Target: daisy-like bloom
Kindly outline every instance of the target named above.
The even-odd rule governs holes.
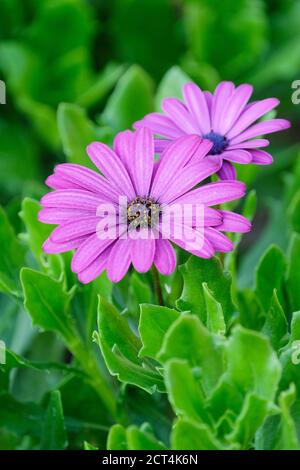
[[[39,213],[39,220],[45,223],[58,224],[42,247],[46,253],[59,253],[75,249],[71,267],[82,283],[90,282],[106,269],[111,282],[117,282],[126,274],[132,262],[135,269],[142,273],[148,271],[153,263],[161,274],[170,275],[176,267],[176,256],[173,243],[200,257],[212,257],[216,251],[226,252],[233,249],[232,241],[221,232],[246,232],[250,230],[249,220],[233,212],[214,209],[209,207],[243,197],[246,185],[237,181],[222,181],[198,185],[202,181],[217,171],[221,163],[219,157],[205,158],[212,144],[195,136],[183,137],[170,144],[157,164],[154,159],[154,138],[150,130],[142,128],[136,132],[126,131],[117,135],[114,142],[114,150],[99,142],[94,142],[87,147],[87,153],[101,174],[77,164],[59,164],[45,183],[55,191],[47,193],[41,200],[42,209]],[[164,220],[164,214],[171,214],[174,209],[190,209],[185,216],[168,215],[174,229],[170,230]],[[192,209],[203,208],[201,218]],[[109,219],[109,226],[105,225]]]
[[[248,103],[254,89],[250,84],[245,84],[235,87],[233,83],[225,81],[220,83],[216,88],[213,94],[207,91],[202,91],[195,83],[189,83],[183,86],[183,102],[174,98],[167,98],[163,100],[162,107],[164,114],[158,113],[151,113],[145,116],[142,120],[135,123],[133,128],[147,127],[160,137],[156,139],[156,152],[159,153],[166,148],[169,142],[181,136],[195,134],[212,142],[211,155],[220,155],[223,161],[223,165],[218,173],[221,179],[236,179],[236,174],[233,163],[266,165],[272,163],[272,155],[260,149],[269,145],[269,141],[264,138],[257,138],[269,133],[277,132],[290,127],[289,121],[282,119],[272,119],[254,123],[260,118],[278,105],[280,100],[274,98],[270,98],[259,101]]]

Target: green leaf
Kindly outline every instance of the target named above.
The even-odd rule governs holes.
[[[25,251],[22,245],[17,238],[9,222],[4,210],[0,206],[0,241],[1,245],[0,256],[0,292],[10,293],[17,296],[20,296],[19,271],[24,263]]]
[[[256,448],[259,450],[299,450],[299,442],[297,436],[296,426],[292,415],[293,415],[292,409],[296,398],[296,390],[294,384],[290,384],[289,388],[281,392],[279,396],[279,413],[274,416],[270,416],[265,422],[263,426],[257,434],[256,443]]]
[[[165,450],[166,448],[164,444],[156,439],[152,434],[143,430],[141,426],[140,430],[137,426],[131,426],[127,428],[126,434],[128,446],[128,450]]]
[[[88,118],[84,109],[77,105],[66,103],[61,103],[58,108],[57,116],[59,133],[61,138],[64,152],[69,162],[83,165],[91,168],[95,170],[94,166],[87,155],[86,150],[87,145],[96,140],[101,140],[102,135],[100,131]]]
[[[232,316],[234,308],[232,304],[230,292],[231,280],[228,273],[223,273],[221,264],[219,258],[205,259],[199,258],[195,256],[191,256],[186,263],[179,268],[184,280],[183,292],[177,302],[177,307],[183,311],[190,311],[194,314],[198,315],[202,322],[206,323],[207,318],[206,305],[202,284],[204,281],[212,293],[217,302],[221,304],[223,310],[225,321],[228,322]]]
[[[173,409],[177,416],[190,418],[196,421],[201,421],[211,425],[211,420],[207,411],[206,408],[205,398],[200,383],[196,378],[187,362],[182,360],[172,359],[165,364],[165,381],[169,399]]]
[[[128,450],[126,432],[126,430],[123,426],[119,424],[114,424],[110,429],[107,440],[107,450]]]
[[[286,283],[291,310],[294,311],[300,310],[300,291],[299,287],[300,283],[300,266],[299,262],[300,258],[300,235],[294,233],[291,238],[288,249],[287,262],[287,266]]]
[[[98,344],[100,348],[107,367],[112,376],[116,376],[122,382],[138,386],[149,393],[154,393],[156,390],[164,393],[165,389],[163,380],[160,375],[153,369],[144,366],[142,362],[139,365],[129,360],[121,354],[116,345],[111,349],[100,335],[95,331],[93,337]]]
[[[84,450],[93,451],[95,451],[100,450],[98,448],[86,441],[84,441]]]
[[[139,359],[138,354],[141,347],[140,340],[134,335],[129,326],[126,319],[120,315],[113,305],[102,298],[99,299],[98,320],[98,332],[94,332],[93,338],[98,344],[100,348],[108,369],[111,374],[116,376],[123,382],[139,386],[149,393],[153,393],[156,389],[160,391],[165,391],[163,380],[152,364],[147,365],[143,360]]]
[[[109,348],[113,348],[115,344],[123,356],[134,363],[139,364],[138,354],[141,347],[141,342],[131,330],[125,317],[120,315],[116,308],[112,304],[102,297],[99,297],[98,312],[98,328],[101,336],[104,340]]]
[[[69,305],[73,295],[74,290],[65,293],[62,280],[56,281],[49,276],[40,272],[27,268],[23,268],[21,272],[21,281],[23,288],[25,300],[24,304],[27,311],[31,317],[34,325],[38,326],[45,330],[49,330],[57,332],[61,335],[68,341],[72,341],[76,337],[75,328],[69,310]]]
[[[166,333],[162,347],[158,357],[163,363],[171,359],[176,358],[186,360],[191,367],[196,367],[199,373],[203,390],[208,393],[215,387],[224,369],[224,342],[221,336],[211,334],[200,321],[198,317],[190,315],[185,315],[180,317],[174,322]]]
[[[241,412],[234,422],[234,428],[232,432],[226,436],[229,442],[235,443],[233,442],[239,443],[242,449],[247,449],[250,445],[258,428],[262,425],[267,414],[268,410],[268,401],[259,397],[253,393],[249,393],[246,397]]]
[[[62,450],[67,447],[68,443],[67,438],[64,420],[63,410],[61,400],[60,392],[57,390],[51,392],[43,426],[43,430],[41,440],[41,449],[46,450]]]
[[[285,257],[281,250],[275,245],[270,245],[263,255],[260,260],[256,270],[256,287],[255,289],[265,311],[269,310],[274,289],[277,289],[280,300],[282,296],[281,294],[283,281],[286,265]]]
[[[202,423],[197,423],[187,419],[188,418],[179,419],[174,426],[171,438],[172,442],[172,449],[177,450],[225,450],[226,446],[221,443],[214,435],[211,430],[206,424]]]
[[[281,305],[278,299],[276,290],[275,288],[272,296],[270,308],[267,314],[265,323],[263,327],[262,332],[268,336],[272,345],[275,350],[278,350],[282,345],[282,340],[286,339],[288,331],[288,325],[286,317]]]
[[[226,324],[225,324],[223,312],[221,304],[217,302],[212,293],[208,287],[206,283],[202,283],[203,292],[206,305],[207,319],[207,329],[213,333],[224,335],[226,331]]]
[[[281,373],[281,367],[276,355],[266,338],[259,333],[253,331],[247,330],[242,327],[237,326],[228,341],[227,347],[228,375],[230,379],[241,392],[250,390],[256,393],[258,397],[271,401],[274,399],[278,383]]]
[[[243,406],[246,411],[245,398],[248,393],[253,393],[256,398],[267,401],[271,408],[276,393],[281,373],[281,365],[267,338],[260,333],[236,326],[226,344],[226,356],[227,370],[220,379],[209,400],[209,407],[210,411],[216,420],[230,410],[237,416],[241,414],[243,417]]]
[[[139,313],[139,305],[143,303],[151,303],[152,297],[152,292],[149,283],[145,282],[141,278],[135,271],[130,278],[129,296],[128,301],[128,308],[131,313],[136,317]]]
[[[101,117],[102,121],[107,125],[111,127],[115,133],[119,131],[124,130],[131,127],[134,122],[140,119],[146,114],[153,110],[153,85],[149,76],[138,65],[132,65],[120,79],[115,89],[108,100],[105,108]]]
[[[145,304],[141,304],[140,309],[141,312],[140,316],[139,331],[143,345],[139,353],[139,357],[148,356],[154,358],[156,358],[161,348],[165,334],[171,325],[180,315],[176,310],[161,306]]]
[[[180,67],[174,66],[168,70],[162,79],[159,85],[156,93],[155,102],[155,107],[157,111],[161,111],[161,103],[164,98],[170,97],[174,97],[182,100],[182,89],[183,85],[191,81],[190,77],[182,71]]]
[[[22,203],[22,209],[20,215],[25,225],[26,229],[26,239],[29,246],[31,250],[35,255],[38,260],[43,252],[42,251],[42,245],[51,233],[53,226],[51,225],[44,224],[38,221],[38,213],[41,208],[40,204],[36,201],[30,198],[25,198]]]

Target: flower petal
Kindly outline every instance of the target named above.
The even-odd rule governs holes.
[[[246,84],[242,84],[236,88],[236,89],[233,93],[229,103],[228,108],[224,107],[222,118],[222,133],[225,135],[230,129],[236,121],[245,107],[247,103],[250,98],[253,91],[253,86]]]
[[[256,124],[250,127],[245,131],[230,140],[230,144],[232,145],[240,143],[246,141],[255,137],[260,136],[267,134],[277,132],[286,129],[290,127],[290,122],[284,119],[270,119],[272,120],[263,121]]]
[[[189,110],[194,117],[198,124],[200,130],[203,135],[210,132],[211,128],[211,122],[209,110],[205,96],[201,89],[194,83],[189,83],[183,86],[183,93],[185,102]]]
[[[55,190],[66,189],[81,189],[83,188],[76,184],[71,182],[59,175],[53,174],[52,174],[45,180],[45,184],[49,187]]]
[[[236,136],[245,130],[249,126],[258,119],[270,111],[279,104],[279,100],[275,98],[269,98],[267,99],[251,103],[244,111],[231,129],[227,134],[227,137],[230,139]]]
[[[251,229],[251,225],[250,221],[243,216],[239,214],[229,211],[219,210],[221,211],[219,211],[222,216],[222,223],[216,228],[219,230],[227,232],[236,232],[245,233],[250,231]]]
[[[76,185],[81,189],[85,189],[100,195],[104,198],[108,200],[113,200],[117,203],[119,193],[115,187],[105,178],[99,174],[92,170],[83,166],[76,164],[60,164],[55,167],[55,175],[60,176],[68,181]]]
[[[172,142],[161,156],[157,170],[155,175],[150,193],[153,198],[157,200],[164,191],[165,189],[178,175],[179,170],[185,166],[192,157],[202,141],[202,139],[197,136],[184,136]]]
[[[62,243],[67,242],[80,237],[94,233],[96,233],[96,228],[98,223],[101,218],[93,216],[89,217],[79,218],[64,224],[62,224],[54,229],[50,237],[52,241],[58,243]]]
[[[100,204],[108,203],[99,195],[83,190],[71,189],[73,190],[59,190],[48,193],[41,198],[41,205],[48,208],[60,208],[86,210],[95,213]]]
[[[187,204],[188,203],[200,204],[209,205],[215,205],[240,198],[244,196],[246,191],[246,186],[244,183],[237,181],[219,181],[206,184],[188,193],[176,200],[177,203]]]
[[[234,247],[233,242],[226,236],[220,232],[219,231],[219,226],[217,230],[213,228],[209,227],[208,227],[206,228],[205,229],[205,236],[210,242],[215,250],[221,252],[227,252],[231,251]]]
[[[147,197],[149,194],[149,190],[152,178],[154,161],[154,141],[153,136],[150,130],[145,128],[141,128],[134,133],[132,145],[133,153],[133,160],[131,164],[131,172],[136,193],[141,197]]]
[[[146,127],[156,134],[171,139],[175,139],[185,134],[181,129],[177,127],[175,123],[165,115],[158,113],[151,113],[146,115],[143,119],[134,123],[133,127],[136,129],[143,127]]]
[[[236,170],[234,166],[233,166],[231,162],[224,160],[221,168],[217,173],[218,175],[221,180],[235,180],[237,176]]]
[[[173,247],[169,241],[161,238],[161,239],[156,240],[156,248],[155,252],[154,263],[159,272],[163,275],[168,275],[172,274],[176,267],[176,253]]]
[[[82,271],[78,273],[78,279],[81,283],[86,284],[92,281],[98,277],[105,269],[107,265],[107,261],[112,248],[113,244],[110,246],[101,253],[90,265]]]
[[[239,143],[238,143],[231,145],[231,144],[227,147],[227,151],[229,151],[239,149],[250,149],[262,147],[265,147],[269,145],[269,140],[265,139],[255,139],[247,141]]]
[[[64,222],[74,219],[90,216],[93,212],[86,211],[77,209],[68,209],[58,208],[45,208],[40,210],[38,214],[38,221],[48,224],[60,224]]]
[[[131,262],[131,252],[130,254],[131,240],[129,239],[120,239],[116,241],[111,250],[111,252],[107,261],[107,275],[110,281],[115,283],[120,281],[124,276],[127,272],[130,266]]]
[[[132,145],[133,137],[134,133],[130,130],[126,130],[118,133],[115,138],[113,143],[113,147],[114,151],[122,161],[128,172],[130,168],[131,163],[132,165],[133,155]]]
[[[120,194],[126,196],[132,200],[135,196],[135,192],[129,175],[123,163],[117,155],[107,146],[99,142],[94,142],[87,146],[87,152],[90,158],[93,162],[106,177],[109,181],[113,183],[118,190],[119,190]]]
[[[155,239],[152,231],[145,229],[139,232],[140,237],[135,240],[131,239],[131,259],[134,267],[138,272],[143,273],[147,272],[151,267],[154,259],[155,251]],[[142,238],[143,235],[146,238]]]
[[[107,238],[103,239],[99,239],[98,234],[93,234],[87,238],[85,242],[80,245],[73,257],[71,267],[73,272],[78,273],[88,267],[105,249],[115,241],[113,238]]]
[[[222,163],[222,161],[219,157],[218,159],[208,157],[198,163],[193,163],[188,165],[184,167],[180,173],[180,178],[176,178],[170,185],[165,188],[165,191],[162,192],[160,198],[163,203],[168,203],[184,194],[205,179],[215,173],[219,170]]]
[[[262,150],[253,150],[251,151],[252,159],[252,163],[254,164],[263,165],[267,165],[272,163],[273,161],[273,156],[268,153]]]
[[[87,237],[85,236],[78,239],[74,239],[71,241],[63,243],[56,243],[51,240],[51,235],[44,243],[42,247],[43,251],[48,254],[56,254],[66,252],[77,248],[83,243],[87,240]]]
[[[241,149],[237,149],[235,150],[231,150],[225,151],[221,154],[223,159],[228,161],[243,164],[251,163],[252,159],[251,153]]]
[[[211,116],[212,122],[212,129],[214,132],[222,134],[222,116],[224,109],[228,109],[228,104],[231,97],[234,91],[234,84],[228,81],[224,81],[219,84],[216,88],[213,97]]]
[[[198,126],[196,121],[182,102],[175,98],[165,98],[162,102],[162,109],[168,116],[176,125],[180,129],[187,134],[196,134],[201,132],[200,127]]]

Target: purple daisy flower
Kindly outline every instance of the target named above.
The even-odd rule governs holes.
[[[205,158],[212,145],[194,136],[183,137],[170,144],[157,163],[154,159],[154,138],[150,130],[143,128],[135,132],[125,131],[116,136],[113,150],[98,141],[87,146],[87,153],[101,174],[77,164],[60,164],[55,167],[55,172],[45,181],[53,190],[41,198],[42,209],[39,213],[39,220],[44,223],[58,224],[42,247],[47,254],[76,250],[72,260],[72,268],[82,283],[90,282],[106,269],[111,282],[117,282],[126,274],[132,262],[135,269],[142,273],[148,271],[153,263],[161,274],[170,275],[176,267],[176,255],[172,244],[174,243],[200,257],[212,257],[216,251],[226,252],[232,250],[233,244],[222,232],[246,232],[250,230],[249,220],[233,212],[214,209],[209,207],[243,197],[246,185],[237,181],[215,182],[197,186],[202,181],[217,171],[221,164],[219,156]],[[173,229],[168,232],[164,219],[166,208],[171,209],[169,219]],[[171,211],[175,209],[192,209],[182,219]],[[201,218],[197,218],[193,210],[199,207],[203,209]],[[180,237],[173,230],[176,226],[182,229]],[[105,229],[102,223],[109,219],[110,223]],[[196,245],[191,239],[199,240]]]
[[[221,155],[223,162],[218,174],[221,179],[236,179],[236,174],[233,163],[266,165],[272,163],[273,159],[270,154],[260,149],[269,145],[269,141],[258,136],[280,131],[290,127],[290,122],[284,119],[272,119],[255,123],[260,118],[278,105],[280,100],[274,98],[270,98],[259,101],[248,103],[254,88],[248,84],[242,84],[236,88],[232,82],[224,81],[217,86],[213,94],[207,91],[202,91],[195,83],[189,83],[183,86],[183,102],[174,98],[167,98],[162,101],[162,108],[165,114],[157,113],[150,113],[134,124],[134,128],[147,127],[162,138],[156,139],[155,146],[157,154],[165,149],[169,142],[181,136],[195,134],[212,142],[211,155]]]

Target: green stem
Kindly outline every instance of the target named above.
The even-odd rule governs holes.
[[[163,306],[164,304],[162,289],[160,281],[159,274],[154,264],[152,266],[152,272],[154,284],[157,300],[159,304],[159,305]]]

